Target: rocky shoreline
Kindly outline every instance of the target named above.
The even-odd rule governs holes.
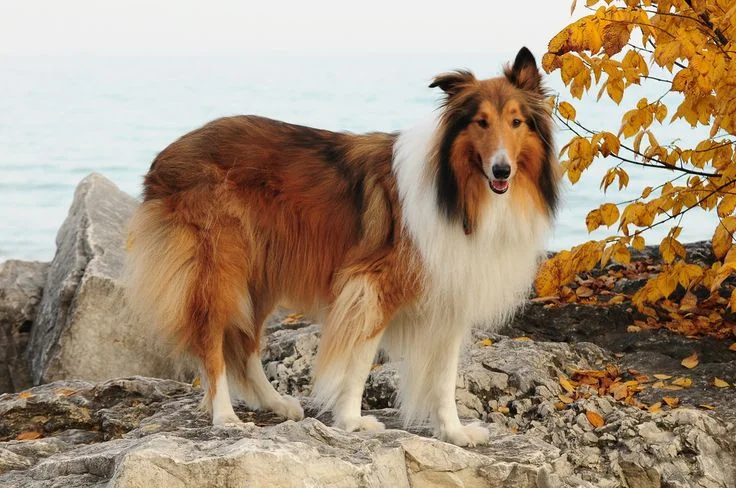
[[[389,429],[379,434],[348,434],[327,426],[330,418],[316,417],[309,404],[310,370],[319,337],[319,326],[294,315],[280,314],[269,324],[263,359],[267,375],[278,390],[299,397],[309,416],[301,422],[285,421],[272,414],[250,412],[241,404],[235,410],[246,423],[243,427],[213,428],[197,406],[202,394],[162,358],[162,351],[150,346],[149,333],[125,318],[118,278],[124,247],[123,227],[136,202],[100,175],[91,175],[79,184],[70,213],[57,238],[57,254],[52,263],[10,261],[0,264],[0,486],[117,486],[360,486],[677,487],[736,487],[736,404],[733,387],[712,387],[713,376],[736,383],[736,353],[728,349],[734,339],[689,338],[665,329],[630,331],[637,316],[627,302],[614,305],[532,303],[497,335],[474,329],[460,363],[457,394],[459,413],[469,421],[486,422],[492,433],[490,445],[464,449],[431,439],[423,428],[404,430],[394,406],[397,368],[391,363],[377,364],[369,377],[363,407],[381,418]],[[698,259],[711,260],[709,246],[697,242],[686,247]],[[679,361],[695,351],[700,359],[698,367],[687,371]],[[675,387],[672,380],[683,376],[692,382],[686,387]],[[635,256],[635,260],[656,259],[650,250]],[[640,283],[618,283],[630,292]]]

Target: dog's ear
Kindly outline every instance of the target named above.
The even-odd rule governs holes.
[[[438,87],[451,97],[459,92],[465,87],[476,81],[476,79],[472,72],[465,70],[459,70],[438,75],[437,75],[429,86],[431,88]]]
[[[517,87],[523,90],[534,91],[539,91],[541,86],[542,79],[534,57],[530,50],[523,46],[518,53],[512,66],[507,66],[505,70],[505,75],[509,81]]]

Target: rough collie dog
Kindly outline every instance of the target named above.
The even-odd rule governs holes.
[[[296,399],[278,394],[262,371],[259,346],[265,318],[279,303],[323,319],[319,351],[314,369],[313,397],[324,410],[331,410],[334,425],[347,431],[380,430],[384,426],[373,417],[360,415],[363,387],[380,344],[401,365],[399,403],[407,423],[430,421],[438,438],[463,446],[486,442],[489,431],[479,425],[462,426],[456,411],[455,388],[459,350],[471,324],[499,325],[510,316],[528,294],[557,204],[558,171],[551,136],[551,119],[540,74],[531,52],[524,47],[501,77],[479,81],[467,70],[438,75],[430,85],[444,91],[444,102],[431,121],[406,132],[357,135],[332,132],[251,116],[221,118],[180,138],[157,156],[144,180],[143,201],[131,221],[127,267],[129,301],[137,315],[162,328],[177,345],[198,361],[205,384],[204,405],[211,411],[213,424],[239,423],[230,398],[241,398],[251,407],[271,410],[289,419],[302,419],[303,411]]]

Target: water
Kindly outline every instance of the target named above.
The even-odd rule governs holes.
[[[470,67],[480,76],[498,75],[501,65],[515,54],[511,52],[504,55],[473,54],[300,56],[283,54],[246,54],[235,56],[183,57],[0,57],[0,260],[9,258],[51,260],[55,250],[55,235],[67,213],[76,184],[91,171],[101,172],[130,195],[139,196],[141,180],[155,154],[180,135],[218,116],[250,113],[322,128],[357,132],[401,130],[426,117],[436,106],[438,93],[426,88],[433,74],[459,67]],[[605,201],[622,201],[639,194],[644,186],[658,184],[661,173],[630,168],[632,184],[628,192],[604,196],[597,187],[608,163],[597,163],[578,185],[564,190],[564,203],[550,248],[564,248],[590,238],[583,222],[588,210]],[[621,112],[611,103],[588,101],[576,104],[579,116],[594,126],[617,130]],[[715,220],[701,213],[688,221],[681,238],[686,241],[711,237]],[[689,128],[680,127],[656,133],[660,141],[675,139],[693,140],[695,136]],[[568,140],[569,133],[557,131],[558,146]],[[549,84],[558,91],[562,88],[554,75]],[[660,94],[641,92],[651,98]]]

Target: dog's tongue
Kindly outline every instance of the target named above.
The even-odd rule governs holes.
[[[490,180],[490,185],[495,192],[501,193],[505,192],[508,188],[509,184],[508,180]]]

